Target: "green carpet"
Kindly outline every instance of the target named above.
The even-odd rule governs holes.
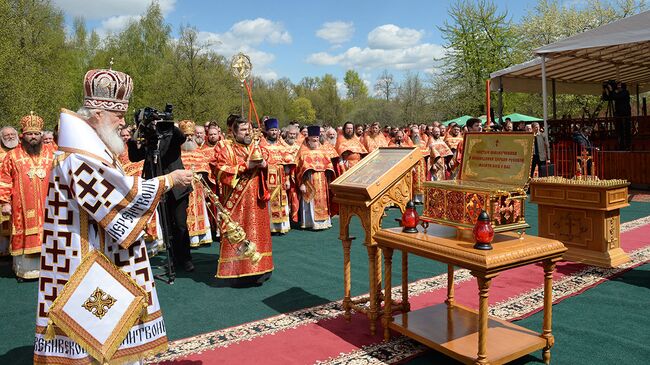
[[[343,297],[342,279],[343,273],[343,263],[341,243],[338,237],[338,219],[333,219],[333,229],[321,232],[295,230],[284,236],[273,236],[273,249],[275,268],[271,280],[260,287],[240,289],[217,287],[214,278],[219,247],[215,245],[192,251],[196,271],[190,275],[180,272],[174,286],[157,281],[156,285],[167,327],[169,338],[173,340],[228,327],[303,308],[338,300]],[[31,362],[37,288],[36,281],[17,284],[11,269],[11,260],[0,258],[0,292],[3,298],[0,319],[3,329],[0,333],[0,364],[27,364]],[[368,292],[368,271],[366,250],[362,243],[363,235],[358,218],[354,217],[349,234],[358,238],[352,244],[352,296]],[[412,256],[409,260],[409,279],[412,281],[446,272],[446,265]],[[650,215],[650,203],[634,202],[620,213],[624,222]],[[533,204],[526,204],[527,221],[534,226],[526,232],[536,235],[537,207]],[[383,223],[384,228],[396,226],[394,219],[399,217],[399,211],[391,208]],[[400,282],[400,257],[398,253],[393,260],[395,264],[393,282]]]

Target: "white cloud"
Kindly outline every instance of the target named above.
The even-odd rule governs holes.
[[[375,49],[399,49],[413,46],[419,43],[421,38],[422,38],[423,32],[407,28],[401,28],[392,24],[386,24],[373,29],[368,35],[368,47]]]
[[[340,65],[346,68],[350,68],[360,70],[377,70],[387,68],[401,70],[421,70],[430,72],[433,67],[434,62],[434,58],[439,58],[443,56],[445,51],[443,46],[426,43],[407,48],[397,49],[380,49],[353,47],[342,53],[334,55],[325,52],[321,52],[313,54],[308,57],[307,62],[317,65]]]
[[[111,33],[115,34],[118,33],[127,27],[131,22],[135,22],[141,19],[141,15],[122,15],[118,16],[114,16],[104,20],[101,22],[101,26],[97,30],[97,32],[100,37],[103,37],[108,34]]]
[[[292,42],[292,38],[289,32],[285,30],[281,23],[262,18],[258,18],[251,20],[243,20],[233,25],[227,32],[221,33],[217,33],[201,31],[198,35],[199,41],[208,44],[211,49],[228,58],[239,52],[243,52],[249,56],[253,65],[253,74],[268,80],[278,78],[277,73],[268,67],[275,60],[275,55],[261,50],[256,47],[264,43],[275,44],[288,44]]]
[[[53,4],[61,9],[68,15],[75,17],[82,17],[88,20],[100,20],[108,18],[132,15],[142,15],[154,0],[52,0]],[[175,7],[176,0],[157,0],[163,15],[169,14]]]
[[[335,65],[341,62],[342,58],[342,55],[337,56],[335,55],[331,55],[326,52],[319,52],[311,55],[307,58],[307,62],[312,64],[325,66],[328,65]]]
[[[334,21],[336,22],[328,22],[324,23],[322,27],[316,32],[316,36],[320,38],[324,39],[330,43],[336,45],[349,41],[354,33],[355,29],[352,22]]]
[[[262,18],[257,18],[253,20],[244,20],[237,23],[232,26],[229,32],[224,35],[233,36],[241,42],[244,42],[250,44],[259,44],[265,41],[267,41],[272,44],[290,44],[292,41],[291,35],[286,31],[284,29],[281,23]]]
[[[430,73],[434,71],[435,63],[433,58],[441,58],[445,53],[444,46],[428,43],[420,43],[425,32],[407,28],[401,28],[392,24],[386,24],[377,27],[368,34],[368,45],[364,47],[355,46],[339,53],[331,52],[319,52],[311,54],[307,59],[308,63],[325,66],[332,66],[336,65],[348,69],[363,70],[367,71],[384,69],[422,71]],[[366,84],[370,85],[370,81],[365,80],[369,77],[363,77]]]

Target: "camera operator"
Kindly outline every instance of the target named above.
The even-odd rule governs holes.
[[[619,150],[629,150],[631,147],[631,132],[632,134],[630,95],[625,83],[617,82],[613,80],[609,80],[603,84],[603,94],[602,99],[606,100],[610,103],[613,102],[613,107],[608,104],[608,113],[615,117],[615,127],[617,134],[619,146]]]
[[[155,163],[160,164],[161,174],[167,174],[175,170],[184,169],[181,159],[181,146],[187,139],[171,119],[171,105],[167,106],[165,114],[159,115],[154,109],[146,108],[140,112],[140,117],[136,116],[138,128],[137,134],[141,139],[142,143],[132,139],[127,142],[130,162],[136,162],[145,160],[143,170],[145,179],[154,177],[157,173]],[[189,234],[187,226],[187,210],[189,199],[189,195],[192,190],[191,186],[186,187],[175,187],[166,193],[166,202],[165,206],[167,214],[169,227],[166,228],[171,232],[174,265],[183,268],[187,273],[195,270],[191,259]],[[157,149],[160,157],[154,156]]]

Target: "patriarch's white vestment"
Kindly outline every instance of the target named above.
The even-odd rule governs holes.
[[[125,175],[117,159],[107,148],[92,128],[74,113],[64,110],[61,114],[59,129],[59,153],[56,157],[49,184],[49,191],[47,195],[40,272],[34,355],[34,363],[87,364],[93,360],[81,346],[56,327],[56,337],[49,341],[44,338],[48,322],[48,309],[71,277],[85,255],[92,250],[101,250],[106,257],[141,286],[147,293],[147,315],[132,327],[111,360],[111,364],[131,362],[165,350],[168,342],[143,235],[143,228],[155,210],[161,196],[169,187],[163,176],[148,180]],[[106,315],[111,315],[110,308]]]

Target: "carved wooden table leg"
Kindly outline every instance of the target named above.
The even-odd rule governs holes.
[[[350,253],[351,245],[352,241],[349,237],[342,240],[344,257],[344,297],[343,301],[344,317],[348,322],[351,320],[351,292]]]
[[[408,291],[408,253],[405,251],[401,251],[402,259],[402,311],[405,313],[410,311],[410,307]]]
[[[378,281],[376,276],[377,272],[377,265],[378,249],[376,245],[367,245],[369,265],[369,280],[370,278],[369,287],[370,292],[369,295],[369,302],[367,314],[370,324],[370,332],[373,336],[376,332],[376,321],[378,318],[378,312],[377,293],[378,295],[377,285]]]
[[[373,241],[373,246],[376,247],[375,266],[375,273],[373,277],[374,279],[376,291],[375,307],[377,311],[377,319],[381,314],[381,303],[383,299],[382,286],[382,250]]]
[[[447,298],[445,301],[446,304],[450,306],[454,304],[454,266],[452,265],[448,265],[447,291]]]
[[[543,328],[542,336],[547,340],[546,346],[543,350],[543,359],[546,364],[550,364],[551,355],[550,350],[554,343],[554,337],[552,334],[552,283],[553,273],[556,266],[555,262],[548,260],[543,262],[544,272],[544,305]]]
[[[477,278],[479,290],[479,314],[478,349],[475,365],[484,365],[489,364],[487,360],[487,345],[488,323],[488,311],[489,303],[488,299],[489,293],[489,289],[491,282],[491,278],[487,278],[479,275],[475,275]]]
[[[390,338],[390,334],[389,323],[392,322],[392,303],[390,299],[391,298],[392,276],[392,263],[393,249],[389,248],[384,248],[383,253],[384,257],[385,279],[385,295],[384,293],[385,301],[384,310],[382,323],[384,328],[384,341],[388,341]]]

